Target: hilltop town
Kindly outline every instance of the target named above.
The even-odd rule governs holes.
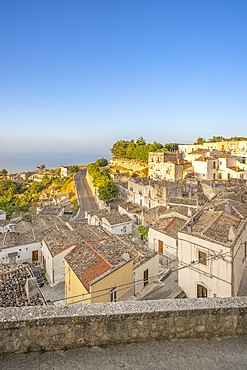
[[[18,215],[16,206],[3,208],[6,202],[13,204],[10,189],[5,196],[5,203],[1,202],[0,221],[0,307],[18,307],[30,305],[57,305],[107,302],[186,298],[232,297],[247,295],[246,274],[247,242],[247,140],[200,141],[195,144],[171,145],[167,148],[159,143],[148,144],[141,138],[134,142],[116,142],[111,150],[114,155],[109,162],[103,158],[87,166],[65,166],[51,172],[41,165],[35,172],[9,175],[6,170],[1,171],[2,198],[5,184],[9,184],[12,194],[22,207]],[[127,155],[120,146],[127,148]]]

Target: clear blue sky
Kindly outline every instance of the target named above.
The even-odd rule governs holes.
[[[56,150],[90,152],[108,150],[116,140],[143,137],[148,141],[156,140],[163,143],[174,141],[183,143],[195,141],[198,136],[208,138],[214,135],[247,135],[247,0],[239,0],[32,0],[0,0],[0,152],[7,151],[17,152],[29,150],[36,151],[50,151]]]

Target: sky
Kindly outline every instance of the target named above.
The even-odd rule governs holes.
[[[130,140],[142,136],[148,141],[191,143],[201,136],[207,139],[214,135],[231,136],[247,136],[247,0],[34,0],[0,0],[0,162],[2,154],[59,152],[68,153],[103,153],[109,151],[113,143],[121,139]]]

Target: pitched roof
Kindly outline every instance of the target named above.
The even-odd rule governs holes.
[[[176,217],[170,217],[168,218],[162,218],[157,221],[152,227],[152,229],[156,230],[169,236],[175,239],[177,239],[178,235],[178,231],[184,226],[187,221],[183,219]]]
[[[207,239],[213,242],[227,246],[231,246],[235,241],[238,236],[238,232],[240,228],[247,219],[241,215],[230,202],[225,200],[223,201],[218,201],[212,202],[199,212],[195,215],[192,221],[192,229],[191,234],[198,237],[203,239]],[[232,227],[236,232],[235,240],[229,240],[229,231]],[[186,224],[181,230],[183,232],[190,233]]]
[[[102,277],[102,275],[115,269],[118,268],[126,263],[131,259],[133,260],[134,267],[137,267],[156,255],[157,253],[135,244],[127,237],[123,236],[122,237],[110,236],[108,239],[96,242],[87,243],[87,242],[82,243],[71,251],[65,258],[69,265],[86,288],[88,291],[90,285],[97,279]]]

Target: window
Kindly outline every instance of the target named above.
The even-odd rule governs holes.
[[[140,206],[142,206],[142,199],[140,199]]]
[[[197,286],[197,298],[207,298],[207,289],[203,286],[199,284]]]
[[[200,263],[206,266],[206,253],[201,251],[198,252],[198,257],[199,263]]]
[[[143,273],[144,287],[147,285],[148,285],[148,269],[146,269]]]
[[[213,169],[217,168],[216,167],[216,163],[214,161],[213,163]]]
[[[116,302],[117,300],[117,287],[114,287],[110,289],[110,302]]]

